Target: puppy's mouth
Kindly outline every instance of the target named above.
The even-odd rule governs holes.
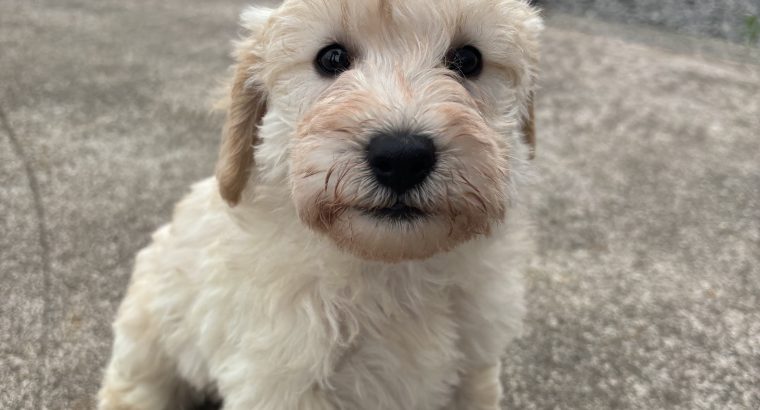
[[[393,206],[382,208],[362,209],[363,213],[374,218],[395,221],[409,221],[419,219],[427,215],[426,213],[419,209],[408,205],[399,200]]]

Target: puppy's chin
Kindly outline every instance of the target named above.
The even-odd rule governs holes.
[[[341,248],[363,259],[390,263],[425,259],[450,250],[476,236],[488,234],[490,230],[487,221],[474,221],[462,216],[451,219],[445,215],[428,214],[412,209],[386,209],[376,210],[348,207],[337,214],[329,224],[309,225],[325,234]]]

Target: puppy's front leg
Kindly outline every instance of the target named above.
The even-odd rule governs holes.
[[[500,409],[500,402],[502,398],[502,388],[500,380],[501,365],[498,363],[492,366],[468,370],[462,377],[459,388],[450,410],[496,410]]]
[[[328,330],[297,324],[285,325],[285,320],[280,320],[268,329],[264,344],[258,345],[259,337],[253,337],[224,362],[217,373],[217,384],[225,404],[224,410],[332,410],[331,393],[328,389],[329,381],[341,351],[336,345]],[[296,323],[309,323],[297,319]]]
[[[315,385],[305,389],[287,380],[280,379],[276,376],[269,380],[251,379],[250,383],[240,384],[234,387],[227,386],[224,390],[224,410],[333,410],[334,406],[330,402],[325,391]],[[275,380],[280,380],[279,386],[265,392],[261,386],[271,386]],[[260,383],[258,388],[254,387],[255,383]]]
[[[459,317],[461,332],[460,346],[465,356],[465,362],[460,373],[460,383],[451,407],[452,410],[495,410],[500,408],[503,392],[500,380],[501,358],[509,342],[520,333],[521,323],[524,310],[522,306],[522,287],[508,279],[501,279],[497,276],[492,281],[481,281],[489,286],[464,288],[456,310]]]
[[[164,410],[168,408],[184,409],[188,403],[189,397],[176,375],[174,362],[165,354],[159,342],[160,335],[158,327],[145,307],[149,303],[143,298],[146,294],[134,285],[121,307],[119,315],[114,325],[115,337],[112,357],[106,370],[103,385],[99,393],[98,410]]]

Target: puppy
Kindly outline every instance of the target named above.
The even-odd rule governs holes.
[[[116,320],[113,352],[99,396],[100,410],[189,408],[202,394],[217,394],[226,410],[429,409],[498,409],[501,398],[500,359],[509,340],[519,334],[523,310],[520,270],[529,248],[522,234],[527,221],[518,201],[534,145],[532,97],[535,86],[541,18],[524,0],[286,0],[278,9],[249,8],[241,17],[248,34],[238,45],[216,177],[200,182],[176,208],[172,222],[154,233],[152,244],[138,254],[132,279]]]

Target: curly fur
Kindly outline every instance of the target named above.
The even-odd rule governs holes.
[[[520,332],[523,310],[521,272],[530,245],[524,234],[527,222],[519,197],[534,142],[532,108],[541,21],[534,9],[519,0],[288,0],[276,10],[252,8],[242,14],[247,36],[237,45],[236,64],[216,177],[200,182],[176,208],[172,222],[155,232],[152,243],[138,254],[132,280],[114,324],[114,350],[98,400],[101,410],[189,408],[199,397],[209,394],[222,397],[225,409],[287,410],[368,409],[384,410],[497,409],[501,398],[500,360],[506,344]],[[390,205],[394,195],[372,180],[362,149],[374,131],[401,128],[430,135],[441,154],[434,173],[418,188],[404,194],[403,200],[426,213],[425,219],[403,222],[374,219],[365,211]],[[317,51],[331,42],[344,43],[354,54],[353,68],[334,79],[318,75],[311,64]],[[448,49],[468,44],[478,47],[485,57],[484,71],[468,81],[445,69],[441,62]]]

